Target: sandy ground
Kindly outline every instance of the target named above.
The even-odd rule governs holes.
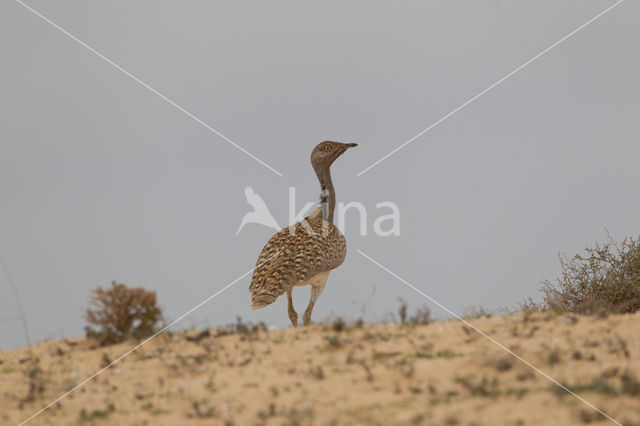
[[[414,325],[389,324],[337,327],[330,324],[295,329],[223,332],[219,330],[195,331],[158,336],[29,422],[33,424],[78,424],[167,425],[198,424],[268,425],[393,424],[456,425],[567,425],[588,423],[615,424],[459,321]],[[505,316],[474,319],[473,324],[625,425],[640,425],[640,314],[602,318],[534,313],[518,313]],[[98,349],[83,338],[42,343],[34,346],[32,359],[27,348],[0,352],[0,424],[17,424],[136,344],[131,342]]]

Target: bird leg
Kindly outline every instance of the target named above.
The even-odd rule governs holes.
[[[293,287],[292,287],[287,291],[288,303],[288,312],[290,320],[293,326],[293,327],[297,327],[297,323],[298,315],[295,310],[293,304],[292,297],[292,293]]]
[[[324,282],[322,285],[312,286],[311,293],[310,301],[305,311],[303,318],[303,322],[305,326],[310,324],[312,311],[316,301],[322,292],[324,288]],[[326,284],[326,279],[325,282]]]
[[[309,325],[311,321],[311,316],[312,310],[314,306],[315,302],[311,301],[310,301],[308,306],[306,310],[305,311],[303,318],[303,322],[305,326]]]

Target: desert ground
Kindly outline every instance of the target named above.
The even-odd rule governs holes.
[[[106,370],[29,422],[34,425],[81,425],[85,424],[160,425],[205,424],[238,425],[404,425],[565,425],[612,422],[460,321],[431,322],[427,324],[348,324],[340,322],[272,331],[239,323],[232,327],[161,334]],[[640,425],[640,315],[613,315],[603,318],[547,313],[522,312],[507,315],[472,319],[471,323],[624,425]],[[40,343],[31,347],[0,352],[0,424],[18,424],[135,345],[135,341],[99,348],[91,340],[77,338]]]

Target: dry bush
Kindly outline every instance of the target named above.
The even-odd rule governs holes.
[[[629,237],[620,243],[616,243],[612,240],[603,245],[596,243],[593,248],[587,248],[585,256],[578,254],[570,258],[564,255],[559,255],[562,269],[562,276],[554,283],[547,280],[543,282],[542,291],[544,295],[542,307],[547,309],[585,314],[630,313],[640,310],[640,241]]]
[[[130,288],[123,284],[118,284],[114,281],[109,289],[97,288],[91,291],[90,305],[85,314],[86,321],[98,328],[85,327],[87,337],[97,339],[102,346],[121,342],[129,338],[141,339],[149,336],[157,331],[162,321],[161,309],[156,305],[156,293],[140,287]]]
[[[259,332],[269,332],[268,326],[262,321],[256,324],[249,322],[245,323],[241,317],[237,315],[235,323],[231,323],[224,326],[217,327],[215,336],[218,337],[237,333],[241,335],[241,340],[243,341],[247,339],[251,340],[255,340],[259,338]]]
[[[347,328],[347,324],[342,317],[336,317],[331,324],[332,331],[339,332],[343,331]]]
[[[408,302],[402,298],[398,298],[399,305],[398,312],[400,324],[428,324],[431,319],[431,313],[428,307],[425,305],[416,309],[414,315],[410,316],[408,309]]]
[[[517,305],[513,308],[504,307],[499,309],[499,312],[506,314],[508,314],[519,311],[519,312],[523,312],[528,315],[535,312],[544,312],[548,310],[547,304],[534,301],[532,297],[529,297],[522,302],[515,303]]]
[[[481,306],[472,305],[465,308],[463,312],[463,318],[471,320],[472,319],[489,318],[493,316],[492,312],[488,310]]]
[[[402,324],[406,324],[407,320],[408,310],[408,302],[401,298],[398,298],[399,305],[398,312],[399,317],[401,325]]]
[[[414,314],[410,319],[410,323],[415,324],[428,324],[431,320],[431,313],[429,309],[425,304],[421,307],[417,308]]]

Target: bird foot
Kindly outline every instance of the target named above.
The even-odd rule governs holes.
[[[296,312],[294,310],[293,312],[289,312],[289,317],[293,327],[297,327],[298,323],[297,320],[298,320],[298,316]]]

